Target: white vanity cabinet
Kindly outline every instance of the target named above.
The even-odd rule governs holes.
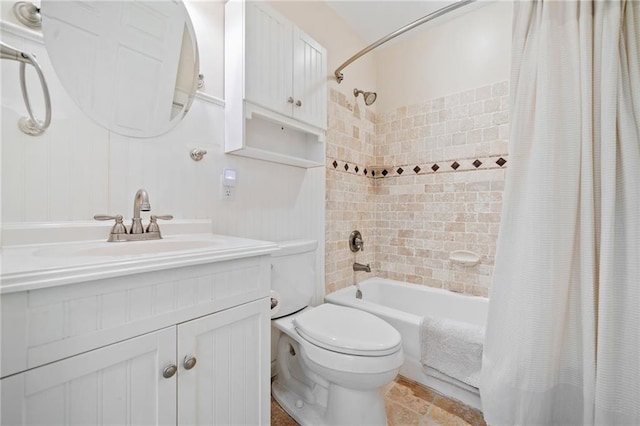
[[[2,294],[2,337],[1,424],[45,424],[192,425],[269,424],[270,355],[269,345],[270,327],[270,255],[246,258],[178,268],[27,291]]]
[[[304,167],[323,166],[324,156],[324,132],[327,126],[327,81],[326,49],[265,3],[260,1],[229,0],[225,5],[225,92],[227,133],[225,146],[226,152]],[[271,137],[275,142],[266,140]]]

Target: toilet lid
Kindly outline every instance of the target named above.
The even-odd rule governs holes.
[[[300,314],[293,321],[298,333],[309,342],[326,349],[345,354],[371,356],[382,356],[391,354],[397,351],[401,345],[401,337],[398,331],[389,324],[376,316],[367,312],[352,308],[329,304],[323,304]]]

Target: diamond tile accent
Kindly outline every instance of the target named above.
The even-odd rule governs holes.
[[[337,161],[334,160],[332,164],[334,168],[337,168],[338,164]]]
[[[369,173],[368,172],[366,168],[365,168],[363,172],[365,176]]]
[[[496,165],[497,164],[501,167],[508,161],[501,157],[496,161]]]
[[[482,162],[480,160],[476,159],[472,164],[477,168],[481,165],[482,165]]]
[[[349,166],[346,162],[344,166],[345,171],[348,171],[349,170]]]
[[[413,170],[416,174],[420,172],[419,171],[422,169],[418,166],[415,166],[413,169]]]
[[[401,167],[397,169],[397,172],[400,176],[404,171]]]
[[[357,167],[356,165],[354,169],[357,174],[359,171],[358,165]]]
[[[384,168],[382,172],[381,172],[383,176],[386,176],[389,172],[385,169]]]
[[[451,168],[453,168],[455,170],[460,167],[460,165],[457,161],[453,161],[455,162],[451,164]]]
[[[435,172],[440,168],[437,164],[435,164],[430,168]]]
[[[375,177],[375,170],[371,172],[372,177]]]

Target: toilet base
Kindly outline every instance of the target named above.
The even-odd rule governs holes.
[[[335,384],[331,384],[329,392],[329,397],[327,407],[325,414],[325,423],[332,425],[357,425],[380,426],[387,426],[387,421],[383,396],[380,389],[375,389],[367,391],[348,389]]]
[[[308,425],[327,425],[324,418],[325,408],[318,405],[305,402],[296,394],[288,390],[276,381],[272,385],[272,395],[282,408],[299,424],[303,426]]]
[[[354,390],[342,387],[335,384],[330,385],[327,407],[303,401],[299,395],[287,389],[276,380],[272,386],[272,394],[274,398],[288,414],[302,426],[309,425],[353,425],[386,426],[387,422],[384,404],[384,399],[379,389],[368,391]]]

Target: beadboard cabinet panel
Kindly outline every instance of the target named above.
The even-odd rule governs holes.
[[[262,299],[213,315],[194,320],[178,326],[178,352],[181,364],[178,381],[179,390],[178,403],[178,423],[186,425],[256,425],[269,423],[270,367],[270,338],[269,299]],[[184,365],[185,357],[194,357],[198,360],[194,368],[187,370]]]
[[[269,360],[270,328],[270,298],[263,298],[248,303],[98,349],[4,378],[0,382],[2,397],[1,423],[8,425],[37,425],[41,424],[78,425],[115,424],[120,425],[195,425],[268,425],[270,417],[270,364]],[[174,373],[166,377],[162,374],[169,365],[177,367]],[[185,362],[189,359],[196,359],[195,365],[190,366]]]
[[[293,115],[296,119],[324,129],[327,125],[327,96],[326,83],[327,75],[326,50],[312,38],[298,28],[294,28],[293,37],[294,66],[293,91],[295,100],[300,102],[300,106],[294,104]]]
[[[293,97],[291,84],[293,77],[293,57],[291,47],[293,42],[292,37],[291,24],[281,16],[274,13],[263,4],[256,2],[246,6],[246,42],[245,65],[246,74],[245,81],[245,98],[250,100],[256,104],[285,115],[291,115],[292,103],[287,100]]]
[[[40,424],[79,425],[106,424],[135,425],[175,425],[177,391],[175,378],[163,378],[162,371],[166,364],[175,364],[176,327],[172,327],[131,339],[5,378],[1,380],[2,402],[2,425],[36,425]]]

